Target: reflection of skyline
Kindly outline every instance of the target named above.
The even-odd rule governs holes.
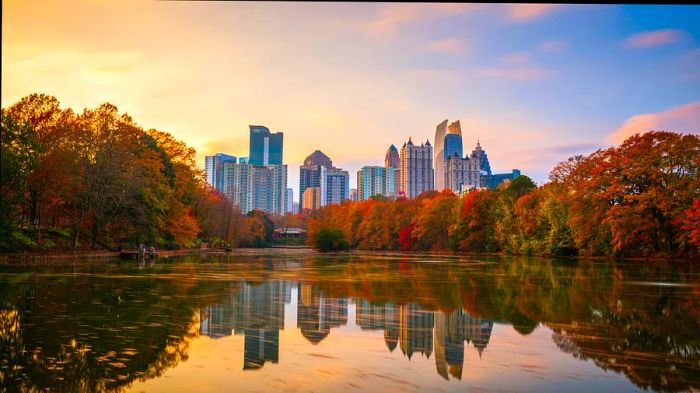
[[[374,303],[359,298],[356,303],[356,323],[362,330],[384,330],[385,343],[390,351],[393,351],[399,343],[403,353],[410,359],[413,353],[419,352],[429,358],[434,348],[437,372],[445,379],[449,379],[448,373],[457,379],[461,379],[464,356],[464,342],[471,343],[478,353],[480,357],[489,342],[493,326],[493,321],[474,317],[462,309],[458,309],[448,314],[440,311],[432,311],[424,310],[415,303],[400,305],[390,302],[384,304]]]
[[[200,333],[215,339],[233,334],[244,334],[245,338],[244,351],[244,370],[261,368],[267,360],[277,364],[279,357],[279,330],[284,329],[284,303],[289,301],[291,294],[291,282],[268,282],[258,285],[252,285],[244,282],[232,283],[223,303],[208,306],[203,309],[200,325]]]
[[[464,356],[465,341],[477,350],[480,357],[489,342],[494,322],[473,317],[461,308],[448,313],[424,309],[416,303],[398,304],[394,302],[378,303],[362,299],[356,299],[356,325],[363,330],[383,330],[385,344],[391,353],[398,347],[409,360],[416,352],[429,359],[434,351],[437,373],[446,379],[453,378],[461,379]],[[262,368],[266,362],[277,363],[279,359],[279,331],[284,329],[284,305],[291,302],[292,283],[278,281],[254,285],[244,282],[232,283],[224,296],[225,302],[205,307],[201,313],[200,331],[202,335],[216,339],[234,334],[244,334],[244,370]],[[320,287],[306,283],[297,284],[297,325],[303,337],[316,346],[329,335],[331,330],[348,324],[348,298],[329,297]]]
[[[347,324],[347,311],[348,300],[345,298],[330,298],[325,295],[322,290],[317,287],[310,284],[300,284],[298,287],[298,296],[297,325],[301,330],[302,335],[313,344],[317,344],[329,334],[331,328],[343,326]]]

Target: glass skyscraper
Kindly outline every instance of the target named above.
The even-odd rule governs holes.
[[[283,132],[271,133],[267,127],[256,125],[249,125],[250,131],[249,163],[256,165],[282,165],[283,157]]]
[[[462,138],[461,134],[446,134],[444,140],[444,153],[443,158],[445,161],[448,157],[452,157],[456,154],[459,158],[463,157],[463,151]]]

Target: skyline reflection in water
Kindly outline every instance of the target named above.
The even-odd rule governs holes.
[[[522,258],[494,258],[476,261],[451,258],[370,254],[366,255],[319,257],[190,257],[143,266],[126,263],[39,267],[0,266],[0,391],[54,390],[59,391],[221,391],[235,386],[237,390],[355,391],[496,390],[521,391],[562,390],[634,391],[644,389],[682,391],[700,388],[700,273],[689,265],[660,264],[644,266],[614,262],[574,261]]]
[[[392,353],[398,346],[408,361],[416,353],[429,359],[433,356],[437,373],[445,379],[449,379],[448,375],[461,380],[465,346],[470,344],[481,355],[488,345],[494,321],[471,317],[469,313],[461,309],[450,312],[424,310],[417,304],[373,303],[365,299],[330,298],[325,295],[322,290],[312,285],[278,281],[265,283],[255,286],[245,282],[233,283],[226,302],[210,305],[200,311],[200,334],[215,339],[241,333],[244,337],[244,356],[243,369],[258,369],[267,362],[279,363],[279,331],[284,329],[285,304],[291,305],[292,291],[297,299],[296,327],[310,344],[318,344],[330,334],[331,329],[348,325],[348,305],[355,307],[355,325],[362,330],[383,332],[385,346]]]

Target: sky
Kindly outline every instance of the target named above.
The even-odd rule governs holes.
[[[517,168],[540,184],[547,180],[548,171],[560,160],[617,144],[634,133],[657,129],[699,134],[700,122],[700,5],[621,5],[354,3],[258,3],[163,1],[36,1],[6,0],[2,2],[2,107],[8,107],[30,93],[46,93],[78,112],[110,101],[143,127],[169,132],[197,150],[198,164],[204,167],[204,156],[219,152],[248,157],[249,124],[260,124],[284,133],[284,161],[289,167],[288,184],[298,202],[299,164],[317,148],[327,154],[337,167],[349,170],[351,188],[356,186],[356,171],[364,165],[381,165],[391,143],[400,148],[410,136],[414,142],[434,141],[435,127],[445,119],[461,121],[465,153],[479,141],[488,154],[492,170],[501,173]]]

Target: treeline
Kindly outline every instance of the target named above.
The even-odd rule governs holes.
[[[195,150],[167,133],[153,129],[145,130],[111,104],[104,104],[77,114],[71,109],[61,109],[57,98],[41,94],[31,94],[8,108],[3,108],[1,116],[2,138],[0,185],[0,250],[108,248],[131,247],[141,243],[163,247],[197,247],[204,240],[213,245],[262,246],[270,242],[274,225],[270,217],[258,211],[243,215],[229,200],[209,186],[195,163]]]
[[[560,163],[551,171],[549,182],[539,188],[526,176],[520,176],[510,183],[496,190],[474,190],[460,198],[450,191],[428,191],[413,199],[392,200],[377,198],[355,203],[349,202],[324,207],[313,214],[308,220],[309,244],[315,245],[320,238],[327,245],[329,236],[334,238],[332,244],[370,250],[445,250],[469,252],[504,252],[516,254],[609,256],[639,257],[650,256],[697,257],[700,245],[700,140],[698,136],[659,131],[630,137],[620,146],[597,151],[587,156],[576,156]]]

